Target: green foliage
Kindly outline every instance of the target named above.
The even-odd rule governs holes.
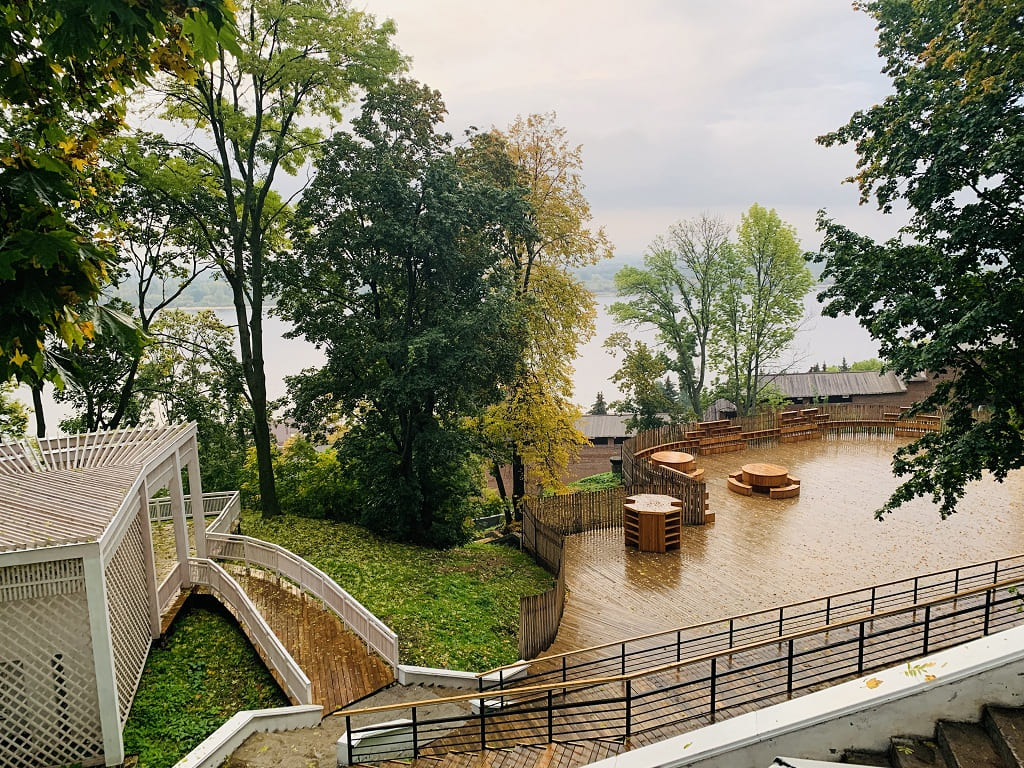
[[[726,397],[737,405],[740,414],[752,413],[761,395],[764,366],[779,358],[793,340],[797,324],[803,313],[803,299],[812,286],[813,277],[805,265],[793,227],[782,221],[774,209],[768,210],[755,203],[741,218],[736,246],[730,250],[723,291],[715,308],[717,332],[713,340],[713,359],[717,368],[724,374]]]
[[[289,702],[236,623],[214,600],[192,597],[188,602],[163,641],[153,647],[147,660],[124,731],[126,755],[138,755],[140,768],[169,768],[239,710],[286,706]]]
[[[7,439],[19,439],[24,436],[28,423],[28,413],[25,407],[17,400],[11,396],[16,386],[11,382],[0,382],[0,440]]]
[[[242,519],[242,533],[283,545],[323,570],[399,634],[402,663],[467,670],[482,670],[518,659],[519,600],[521,596],[538,594],[551,587],[552,577],[518,550],[499,545],[475,544],[443,550],[393,542],[373,535],[360,526],[292,517],[264,518],[248,513]]]
[[[667,236],[658,238],[644,257],[644,268],[628,266],[615,274],[616,293],[623,300],[611,304],[608,310],[618,323],[635,326],[650,326],[656,329],[658,341],[666,356],[668,369],[676,373],[680,383],[683,407],[696,414],[701,411],[712,340],[717,333],[715,307],[727,285],[726,275],[731,263],[732,246],[727,225],[719,218],[703,215],[694,219],[681,221],[671,227]]]
[[[123,129],[126,93],[160,69],[188,78],[196,61],[216,55],[198,39],[211,36],[231,40],[232,26],[226,2],[195,0],[190,2],[111,0],[101,3],[84,0],[57,3],[40,0],[1,1],[0,66],[0,282],[5,298],[0,310],[0,381],[15,377],[23,381],[60,380],[56,368],[46,365],[44,351],[49,336],[69,347],[79,346],[93,334],[89,319],[79,315],[74,307],[95,300],[106,282],[113,255],[109,231],[103,226],[113,219],[106,200],[117,180],[97,162],[101,142]]]
[[[574,491],[595,491],[615,488],[622,485],[622,477],[618,474],[610,471],[586,477],[570,483],[568,487]]]
[[[274,275],[280,293],[279,310],[302,335],[328,352],[325,369],[298,377],[297,417],[340,412],[352,425],[339,444],[345,466],[358,487],[362,521],[373,530],[401,539],[445,545],[465,541],[466,501],[478,486],[464,421],[501,397],[500,387],[511,379],[522,353],[523,323],[514,299],[514,274],[505,266],[493,233],[499,228],[520,226],[528,214],[520,195],[468,176],[451,147],[451,137],[436,130],[445,108],[438,93],[408,80],[369,93],[351,134],[333,137],[318,165],[318,176],[303,196],[295,226],[296,256],[276,261]],[[312,432],[323,432],[323,423],[303,424]]]
[[[607,404],[604,398],[603,392],[598,392],[594,403],[588,411],[588,415],[605,415],[608,413]]]
[[[849,367],[849,371],[882,371],[884,366],[883,362],[877,358],[872,358],[865,360],[852,362]]]
[[[674,422],[683,418],[685,413],[677,403],[669,397],[661,381],[669,366],[667,356],[662,352],[655,352],[643,342],[633,340],[624,332],[616,332],[605,341],[604,346],[615,354],[622,354],[622,363],[611,379],[624,394],[624,399],[610,404],[615,413],[631,414],[626,423],[627,431],[640,432],[662,426],[667,423],[664,414]]]
[[[341,520],[355,520],[357,511],[354,483],[342,466],[334,447],[319,451],[301,436],[296,435],[289,438],[281,449],[275,448],[273,452],[275,479],[280,495],[282,513],[300,516]],[[244,492],[246,505],[259,509],[259,483],[254,450],[250,449],[246,459],[239,488]]]
[[[184,124],[191,139],[166,153],[178,156],[208,181],[204,186],[172,188],[176,199],[196,223],[205,257],[217,265],[230,288],[238,326],[243,377],[250,406],[264,514],[279,512],[273,472],[261,320],[270,288],[266,274],[271,261],[290,252],[286,230],[293,208],[276,190],[282,173],[296,178],[319,156],[325,141],[324,125],[341,123],[344,109],[362,90],[376,88],[406,64],[391,44],[392,22],[377,24],[372,15],[335,0],[246,0],[239,16],[239,51],[222,50],[218,62],[204,68],[192,84],[167,83],[165,117]]]
[[[943,409],[946,427],[898,450],[893,463],[895,474],[908,478],[877,513],[881,516],[914,497],[931,497],[944,517],[954,512],[967,484],[987,470],[999,479],[1024,464],[1024,356],[1022,265],[1024,261],[1024,153],[1020,152],[1024,118],[1020,95],[1024,82],[1024,59],[1020,46],[1021,0],[996,3],[950,3],[928,0],[919,3],[865,2],[860,5],[877,23],[880,53],[895,89],[882,103],[854,114],[846,125],[818,140],[826,145],[853,143],[859,156],[857,181],[864,203],[873,197],[883,214],[904,203],[910,210],[910,223],[892,240],[878,244],[821,214],[823,278],[834,281],[819,295],[829,315],[854,314],[879,343],[881,355],[896,374],[907,377],[924,371],[945,375],[932,395],[917,407],[923,411]],[[974,406],[985,406],[987,419],[974,419]]]
[[[573,269],[611,256],[611,246],[602,229],[591,227],[591,210],[583,191],[581,147],[571,145],[554,114],[519,116],[506,131],[495,130],[475,136],[464,159],[474,172],[501,187],[521,194],[529,207],[529,216],[500,232],[500,246],[516,280],[515,300],[525,319],[527,345],[513,382],[506,388],[504,401],[490,408],[481,426],[486,450],[496,479],[498,464],[512,464],[513,485],[511,496],[514,504],[525,495],[526,466],[541,483],[558,486],[565,469],[587,439],[574,425],[580,411],[572,401],[571,367],[565,363],[576,358],[579,345],[594,333],[595,299],[572,274]],[[504,485],[499,483],[500,493],[507,495]]]

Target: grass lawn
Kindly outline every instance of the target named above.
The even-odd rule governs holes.
[[[173,765],[239,710],[286,706],[289,702],[233,619],[213,598],[194,596],[189,599],[162,643],[155,645],[149,655],[124,732],[126,755],[139,755],[139,768],[165,768]]]
[[[322,569],[399,635],[401,661],[408,664],[480,671],[518,659],[519,597],[538,594],[553,586],[553,577],[516,548],[494,544],[472,544],[443,551],[383,540],[355,525],[289,516],[265,519],[249,512],[242,514],[241,533],[279,544]]]

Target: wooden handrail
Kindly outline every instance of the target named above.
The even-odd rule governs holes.
[[[732,647],[728,649],[702,654],[666,664],[630,673],[571,681],[564,681],[473,693],[345,711],[344,715],[351,716],[377,712],[392,711],[416,707],[471,700],[486,696],[511,698],[528,694],[570,690],[639,679],[650,675],[676,670],[690,665],[786,642],[883,619],[986,593],[993,590],[1006,589],[1024,584],[1024,576],[973,588],[895,609],[865,614],[833,623]]]

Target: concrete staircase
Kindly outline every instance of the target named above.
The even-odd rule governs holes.
[[[854,751],[845,753],[842,762],[866,766],[888,766],[892,768],[1024,768],[1024,708],[986,707],[980,723],[938,721],[933,737],[895,736],[891,738],[889,749],[884,752],[870,752]]]
[[[591,740],[584,742],[556,742],[544,745],[520,745],[506,749],[488,749],[481,752],[458,752],[437,756],[424,756],[412,761],[387,761],[376,763],[379,768],[575,768],[619,754],[627,748],[620,742],[608,740]]]

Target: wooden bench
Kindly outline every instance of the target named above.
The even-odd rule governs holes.
[[[800,490],[800,486],[798,483],[769,489],[769,499],[779,499],[790,498],[799,496]]]
[[[744,483],[740,480],[730,475],[727,481],[729,490],[735,493],[746,496],[751,496],[753,492],[753,489],[751,485]]]

